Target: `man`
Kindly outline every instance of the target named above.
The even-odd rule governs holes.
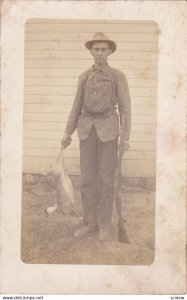
[[[74,233],[74,237],[81,237],[88,233],[99,229],[99,240],[104,241],[110,239],[110,229],[114,196],[115,180],[118,158],[118,139],[120,135],[120,146],[123,153],[128,150],[129,146],[130,127],[131,117],[131,110],[129,92],[127,81],[125,75],[120,71],[109,66],[107,62],[108,56],[116,50],[116,46],[115,42],[109,39],[102,33],[96,33],[92,40],[88,41],[85,45],[93,57],[95,63],[91,68],[81,74],[79,77],[77,90],[72,109],[69,116],[62,142],[62,147],[67,147],[71,142],[71,136],[77,127],[80,144],[81,187],[81,191],[85,225]],[[119,117],[118,115],[116,106],[118,106]]]

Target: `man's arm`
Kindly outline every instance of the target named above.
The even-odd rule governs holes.
[[[120,135],[120,139],[121,145],[123,150],[122,151],[123,153],[128,150],[129,146],[129,142],[131,127],[131,102],[130,97],[128,84],[127,80],[125,76],[122,72],[118,72],[117,88],[118,96],[118,103],[120,118],[121,131]]]
[[[79,76],[79,77],[76,94],[74,100],[72,108],[70,114],[68,118],[67,124],[65,129],[63,138],[62,139],[61,144],[63,148],[67,147],[71,142],[71,136],[77,127],[78,118],[81,113],[81,111],[83,103],[83,86],[85,75],[85,73],[84,73]]]

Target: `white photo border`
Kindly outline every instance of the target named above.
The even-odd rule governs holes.
[[[1,54],[1,73],[2,85],[1,90],[2,108],[1,173],[1,293],[38,294],[132,294],[182,294],[186,292],[186,265],[185,261],[186,227],[186,109],[185,68],[187,61],[186,51],[187,47],[187,28],[186,24],[187,8],[185,1],[58,1],[40,1],[8,0],[2,2],[1,13],[2,21]],[[36,18],[51,19],[110,20],[155,21],[159,27],[158,95],[157,140],[156,179],[156,214],[155,259],[152,265],[139,266],[119,265],[82,265],[24,264],[21,260],[20,250],[21,244],[22,153],[24,81],[24,33],[26,20]]]

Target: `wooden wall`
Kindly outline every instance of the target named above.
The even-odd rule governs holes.
[[[84,45],[85,41],[90,40],[95,32],[103,32],[110,38],[115,40],[118,47],[116,52],[109,57],[109,63],[112,67],[117,68],[125,73],[129,83],[132,106],[132,130],[130,142],[130,149],[123,158],[123,175],[129,177],[155,177],[156,143],[157,92],[158,37],[158,27],[154,22],[120,21],[75,21],[34,19],[27,22],[25,28],[25,71],[24,106],[23,173],[42,173],[54,159],[58,153],[63,132],[73,101],[79,74],[93,64],[92,57]],[[71,146],[65,150],[66,164],[70,174],[79,174],[79,145],[76,131]]]

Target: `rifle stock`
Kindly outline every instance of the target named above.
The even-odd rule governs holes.
[[[118,166],[116,174],[116,178],[115,195],[115,201],[118,214],[118,240],[121,242],[126,243],[130,243],[125,226],[125,220],[122,213],[121,196],[121,173],[122,155],[122,146],[120,142],[119,146],[118,161]]]

